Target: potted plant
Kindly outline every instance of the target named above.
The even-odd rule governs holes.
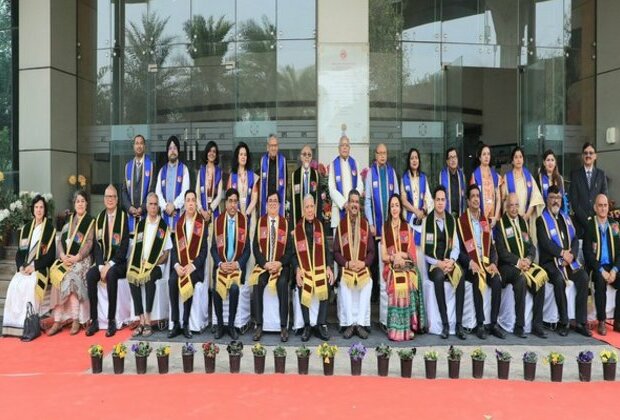
[[[458,379],[460,372],[460,363],[462,355],[462,350],[458,348],[451,345],[448,351],[447,357],[448,363],[448,368],[449,378],[454,379]]]
[[[375,348],[377,356],[378,376],[388,376],[389,366],[389,360],[392,353],[392,349],[388,344],[382,343]]]
[[[117,343],[119,344],[114,345],[112,350],[113,370],[115,374],[122,374],[124,371],[124,363],[125,357],[127,353],[127,349],[126,345],[122,343]]]
[[[216,357],[220,350],[218,345],[212,342],[207,342],[202,344],[205,366],[205,373],[214,373],[215,369],[215,361]]]
[[[510,353],[506,351],[496,349],[495,352],[497,363],[497,369],[498,379],[502,379],[506,380],[509,379],[510,363],[512,357]]]
[[[304,345],[299,346],[295,352],[296,352],[298,364],[298,373],[301,375],[307,375],[308,373],[309,362],[309,358],[311,350]]]
[[[251,349],[252,353],[254,357],[254,371],[256,374],[260,374],[264,373],[265,365],[266,349],[260,342],[253,345]]]
[[[551,382],[562,382],[563,366],[565,359],[564,355],[561,353],[552,351],[544,358],[544,362],[550,364]]]
[[[605,381],[615,381],[616,373],[616,367],[618,358],[617,351],[607,349],[600,352],[600,356],[603,366],[603,377]]]
[[[325,376],[332,376],[334,372],[334,358],[339,348],[335,345],[330,345],[326,342],[319,344],[317,351],[318,355],[322,358],[323,362],[323,370]]]
[[[536,353],[531,351],[526,351],[523,356],[524,376],[524,380],[529,381],[534,381],[536,374],[536,369],[538,357]]]
[[[480,379],[483,377],[484,369],[484,364],[486,357],[486,353],[479,347],[472,351],[471,355],[472,363],[472,374],[473,378]]]
[[[136,370],[137,374],[145,374],[147,369],[147,361],[148,357],[152,351],[152,348],[149,342],[140,342],[132,345],[132,351],[134,352],[136,361]]]
[[[273,351],[274,357],[274,369],[275,373],[280,373],[285,374],[286,359],[287,353],[286,348],[281,346],[276,346]]]
[[[358,342],[351,345],[348,350],[348,353],[350,357],[351,369],[351,376],[360,376],[362,368],[362,362],[367,352],[367,348],[360,342]]]
[[[401,377],[406,378],[410,378],[412,375],[412,367],[413,359],[417,351],[416,347],[409,349],[407,348],[398,350],[397,353],[400,359]]]
[[[186,342],[182,347],[182,355],[183,369],[184,373],[189,373],[193,372],[194,361],[194,357],[195,349],[192,343]]]
[[[436,379],[436,375],[438,354],[435,350],[431,350],[424,353],[425,369],[426,379]]]
[[[102,372],[103,347],[100,344],[90,345],[88,352],[91,358],[91,368],[93,374],[97,374]]]
[[[160,345],[156,350],[156,354],[158,366],[158,370],[160,374],[164,374],[168,373],[169,369],[169,357],[171,350],[169,345]]]
[[[240,360],[243,354],[243,343],[237,340],[232,340],[227,346],[227,351],[229,355],[229,367],[230,373],[239,373],[240,369]]]
[[[591,371],[593,356],[593,352],[586,350],[580,351],[577,357],[578,368],[579,374],[579,380],[582,382],[590,382],[591,378]]]

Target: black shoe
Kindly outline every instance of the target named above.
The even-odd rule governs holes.
[[[531,332],[536,336],[543,339],[547,339],[548,337],[542,326],[534,326]]]
[[[577,324],[574,331],[586,337],[590,337],[592,336],[592,332],[590,330],[586,325],[582,324]]]
[[[477,329],[476,334],[478,338],[483,340],[487,338],[488,336],[486,329],[484,325],[481,325],[477,327]]]
[[[569,330],[568,325],[564,325],[560,324],[559,323],[557,331],[559,335],[564,337],[568,335]]]
[[[491,334],[498,338],[503,339],[505,339],[505,333],[501,328],[499,325],[496,324],[491,327]]]
[[[111,337],[115,335],[117,330],[115,320],[110,320],[108,324],[108,327],[105,336],[107,337]]]
[[[309,325],[305,325],[307,326],[304,326],[301,338],[302,342],[306,342],[309,341],[311,333],[311,329]]]
[[[462,340],[466,340],[466,336],[462,326],[457,324],[455,334],[458,338]]]
[[[523,338],[527,338],[527,336],[524,332],[524,331],[523,327],[515,327],[513,333],[516,337]]]
[[[99,327],[98,322],[96,319],[95,321],[93,321],[86,331],[85,335],[87,336],[91,336],[93,335],[99,331]]]
[[[318,331],[318,336],[321,340],[326,341],[328,341],[330,338],[327,325],[321,325],[317,327]]]
[[[172,339],[170,338],[174,338],[182,334],[184,332],[183,331],[178,323],[173,323],[173,327],[168,333],[167,338]]]
[[[224,327],[220,325],[219,325],[215,327],[215,331],[214,336],[215,339],[219,339],[223,337],[224,333]]]
[[[252,341],[260,341],[260,338],[261,340],[263,330],[261,325],[258,325],[252,339],[254,340]]]
[[[442,329],[442,331],[440,337],[443,339],[447,339],[449,335],[449,325],[444,325]]]
[[[281,342],[287,342],[288,340],[288,331],[286,327],[281,327],[281,331],[280,336]]]
[[[228,333],[230,337],[234,340],[237,340],[239,337],[239,335],[236,328],[233,326],[229,326],[228,329]]]
[[[188,322],[183,328],[183,334],[186,339],[190,339],[194,336],[193,335],[190,329],[189,324]]]
[[[369,335],[368,331],[362,326],[357,326],[355,331],[359,338],[363,339],[367,339]]]

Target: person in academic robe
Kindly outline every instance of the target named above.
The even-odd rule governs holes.
[[[245,273],[247,262],[249,258],[251,245],[249,236],[249,229],[246,216],[238,211],[239,193],[236,189],[231,188],[226,191],[225,198],[226,212],[221,214],[215,221],[213,241],[211,247],[211,254],[216,268],[215,279],[215,292],[213,300],[217,319],[215,338],[219,339],[224,335],[223,301],[228,298],[228,333],[233,340],[238,339],[238,332],[234,324],[239,300],[240,286],[245,283]]]
[[[560,336],[567,336],[569,329],[569,324],[566,292],[565,294],[566,282],[572,280],[576,288],[575,305],[575,318],[576,324],[575,331],[588,337],[592,334],[587,325],[587,304],[589,279],[587,274],[577,259],[579,247],[579,241],[570,217],[561,212],[562,199],[558,187],[554,185],[548,188],[547,206],[536,221],[538,244],[540,251],[539,261],[541,266],[546,270],[550,282],[554,287],[555,298],[559,315],[559,324],[557,331]]]
[[[457,220],[447,209],[447,190],[443,185],[439,185],[433,190],[434,208],[425,219],[422,239],[426,264],[428,265],[428,279],[433,282],[435,294],[442,323],[441,338],[447,339],[449,335],[449,323],[444,285],[446,281],[450,282],[455,291],[456,303],[456,323],[455,334],[460,339],[466,339],[462,324],[465,286],[461,268],[458,263],[460,249],[457,231]]]
[[[505,334],[497,322],[501,300],[502,280],[497,265],[498,261],[496,249],[493,240],[490,224],[481,209],[480,189],[477,184],[471,184],[466,191],[467,203],[468,207],[458,220],[460,247],[459,263],[465,272],[465,280],[471,283],[477,323],[477,336],[481,339],[487,339],[487,331],[484,325],[485,317],[483,307],[483,295],[487,287],[491,287],[491,316],[489,329],[492,335],[504,340]]]
[[[543,154],[543,158],[541,166],[539,169],[537,182],[543,199],[543,203],[546,203],[548,188],[553,185],[555,185],[559,188],[563,201],[562,211],[568,214],[568,202],[565,193],[564,179],[560,173],[559,170],[556,156],[552,150],[548,149]]]
[[[195,190],[187,190],[184,195],[184,201],[183,206],[185,210],[181,215],[176,226],[170,262],[170,273],[168,282],[172,325],[167,338],[174,338],[182,333],[186,339],[191,339],[193,335],[189,323],[195,284],[204,280],[204,266],[208,250],[208,245],[206,235],[206,222],[197,209],[197,196]],[[183,316],[181,325],[179,313],[179,298],[183,304]]]
[[[366,177],[365,188],[366,195],[364,208],[366,217],[369,223],[369,229],[375,240],[375,258],[371,267],[373,282],[373,295],[377,296],[380,304],[379,320],[383,330],[387,324],[387,313],[388,301],[385,281],[381,281],[381,275],[383,268],[381,241],[384,221],[389,213],[388,200],[395,193],[399,193],[399,185],[398,178],[394,169],[388,162],[388,153],[386,145],[382,143],[375,148],[375,161],[370,167]]]
[[[2,321],[2,336],[10,336],[21,337],[23,333],[23,327],[27,312],[28,304],[32,304],[33,311],[38,314],[40,305],[44,297],[49,278],[49,269],[54,261],[56,253],[56,231],[51,220],[47,218],[48,205],[44,197],[37,194],[33,199],[30,208],[33,219],[25,224],[18,232],[18,249],[15,257],[16,271],[9,284],[4,305],[4,311]]]
[[[356,160],[350,154],[351,147],[349,138],[343,135],[340,139],[338,148],[339,154],[333,161],[329,167],[328,182],[330,197],[332,201],[331,226],[334,230],[339,226],[339,221],[345,218],[348,202],[348,192],[352,190],[357,190],[363,197],[364,189],[364,184]]]
[[[95,224],[95,234],[94,255],[95,265],[89,269],[86,276],[90,309],[90,319],[91,323],[86,332],[86,336],[92,336],[99,330],[98,317],[98,281],[105,282],[108,296],[108,327],[106,333],[107,337],[115,335],[117,328],[115,320],[116,315],[118,280],[126,277],[127,267],[127,255],[129,243],[129,233],[127,215],[118,205],[118,197],[117,190],[113,185],[109,185],[104,192],[104,199],[105,209],[97,216]]]
[[[65,321],[72,320],[70,334],[75,335],[80,331],[81,325],[85,324],[89,318],[88,307],[88,295],[86,279],[86,275],[92,264],[92,251],[95,233],[95,220],[87,213],[88,199],[86,192],[79,190],[74,193],[73,199],[74,211],[61,231],[61,235],[57,239],[56,246],[59,258],[53,263],[50,269],[50,281],[52,285],[50,300],[54,322],[52,326],[47,332],[47,336],[52,336],[60,332]]]
[[[127,213],[130,237],[132,237],[137,223],[145,217],[147,212],[146,199],[147,195],[155,189],[155,170],[153,161],[145,153],[145,137],[138,133],[133,140],[134,158],[128,161],[125,166],[124,175],[124,181],[121,185],[121,202],[123,210]]]
[[[477,155],[479,166],[473,172],[470,181],[470,185],[473,184],[477,185],[480,193],[480,208],[485,219],[489,221],[490,227],[493,228],[499,219],[501,210],[500,189],[501,178],[491,165],[491,151],[489,145],[482,145],[479,149]]]
[[[374,257],[375,244],[371,235],[368,222],[362,214],[360,209],[361,195],[356,189],[349,190],[346,216],[340,220],[339,225],[334,236],[333,249],[334,258],[341,271],[338,293],[339,304],[341,311],[340,327],[344,329],[343,337],[349,339],[355,334],[364,339],[368,338],[370,326],[370,309],[372,285],[372,280],[369,267]]]
[[[153,192],[148,195],[146,200],[147,208],[146,216],[137,224],[128,261],[127,277],[133,302],[135,315],[139,317],[139,324],[131,334],[135,337],[141,336],[146,337],[152,335],[151,318],[156,289],[156,281],[162,278],[162,268],[169,256],[172,244],[168,228],[160,213],[157,195]],[[146,303],[146,311],[143,304],[142,293],[143,287],[145,291]]]
[[[254,287],[253,294],[254,306],[254,317],[256,321],[256,330],[252,340],[258,341],[262,338],[263,312],[263,296],[266,287],[269,293],[277,294],[279,307],[280,321],[280,337],[282,342],[288,342],[288,333],[287,329],[289,304],[288,266],[294,252],[292,242],[289,238],[288,220],[278,214],[279,206],[279,197],[276,191],[272,191],[268,198],[267,205],[267,214],[259,219],[253,243],[253,254],[257,262],[249,276],[249,285]]]
[[[267,213],[267,196],[269,191],[277,190],[280,200],[279,214],[283,216],[285,215],[287,171],[286,158],[282,153],[279,153],[279,139],[275,134],[271,134],[268,139],[267,148],[267,152],[261,157],[260,164],[259,218],[263,216]]]
[[[311,333],[310,316],[309,309],[314,299],[318,299],[319,303],[318,314],[316,324],[316,333],[320,339],[325,341],[329,340],[329,334],[327,324],[328,286],[334,285],[334,277],[332,269],[332,254],[327,250],[328,245],[323,225],[316,216],[316,209],[313,196],[307,194],[303,201],[304,217],[297,224],[292,233],[295,249],[295,257],[291,261],[295,276],[304,324],[301,339],[304,343],[309,340]]]
[[[459,158],[456,148],[452,147],[447,149],[445,157],[446,159],[446,166],[440,171],[439,180],[440,185],[444,186],[446,190],[446,211],[457,219],[465,210],[466,206],[465,191],[467,186],[463,170],[459,166]]]
[[[524,329],[525,325],[525,299],[528,291],[533,295],[533,306],[532,333],[541,338],[548,338],[543,328],[543,309],[545,294],[545,287],[548,277],[544,269],[535,263],[537,249],[532,240],[529,229],[524,217],[520,215],[520,201],[517,193],[511,193],[506,197],[504,214],[495,228],[494,233],[499,262],[499,272],[505,284],[512,284],[515,304],[515,324],[513,332],[516,337],[526,338]]]
[[[313,196],[317,209],[321,210],[319,188],[319,176],[317,170],[310,168],[313,157],[312,149],[309,145],[305,145],[301,150],[300,155],[300,167],[295,170],[291,177],[291,222],[290,226],[295,226],[299,220],[303,218],[303,197],[309,194]]]
[[[606,324],[606,311],[607,285],[612,285],[616,290],[620,288],[620,276],[617,275],[620,270],[620,226],[617,221],[609,218],[609,205],[607,197],[603,194],[599,194],[596,198],[594,208],[595,216],[588,220],[583,247],[584,258],[594,285],[595,291],[594,296],[598,326],[597,330],[600,335],[606,335],[607,331]],[[616,292],[614,316],[614,331],[620,331],[620,293]]]
[[[179,161],[180,142],[176,136],[171,136],[168,140],[166,146],[168,161],[159,171],[157,180],[156,191],[159,201],[159,205],[162,210],[162,215],[172,233],[174,234],[177,222],[183,208],[185,193],[190,187],[190,178],[188,169],[186,165]]]
[[[421,169],[420,153],[417,149],[413,148],[408,152],[407,163],[407,169],[403,174],[401,180],[400,191],[403,192],[401,196],[405,219],[410,226],[414,229],[414,238],[416,246],[420,246],[422,222],[425,217],[433,208],[433,202],[427,176]]]

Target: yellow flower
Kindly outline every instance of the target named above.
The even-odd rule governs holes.
[[[0,171],[0,182],[4,181],[5,179],[4,173]]]
[[[80,186],[83,187],[86,185],[87,181],[85,176],[83,175],[79,175],[77,180]]]
[[[68,179],[68,183],[73,186],[76,185],[77,179],[75,175],[71,175]]]

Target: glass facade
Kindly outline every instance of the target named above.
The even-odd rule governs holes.
[[[18,182],[17,172],[18,168],[17,105],[17,54],[17,2],[12,2],[8,0],[0,0],[0,170],[5,178],[3,182],[7,189],[17,190]]]

